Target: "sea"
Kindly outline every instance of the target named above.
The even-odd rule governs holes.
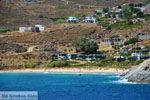
[[[62,73],[64,74],[50,73],[1,73],[0,76],[0,91],[37,91],[38,93],[38,100],[150,100],[150,84],[129,83],[125,80],[120,80],[119,74],[91,74],[68,74]]]

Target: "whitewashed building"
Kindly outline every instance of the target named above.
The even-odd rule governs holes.
[[[42,31],[46,30],[46,26],[40,25],[35,25],[35,27],[38,27],[40,31]]]
[[[146,12],[146,8],[140,8],[141,12]]]
[[[144,55],[140,53],[134,52],[136,53],[132,53],[131,56],[134,57],[143,57]]]
[[[114,11],[118,13],[123,11],[123,9],[116,9],[118,10]]]
[[[38,1],[36,0],[24,0],[25,5],[26,4],[30,4],[35,3]]]
[[[142,53],[138,53],[136,52],[131,54],[132,57],[136,57],[138,61],[139,59],[140,61],[141,57],[145,57],[144,56]]]
[[[90,23],[96,23],[96,19],[97,18],[88,16],[84,18],[86,19],[83,20],[83,22]]]
[[[137,38],[140,40],[149,40],[150,38],[150,32],[141,32],[137,34]]]
[[[119,56],[114,56],[114,59],[123,59],[124,57],[125,56],[117,55]]]
[[[108,37],[104,38],[101,42],[101,44],[108,45],[122,45],[123,43],[122,38],[120,37],[110,38],[112,37]]]
[[[74,17],[69,17],[67,20],[67,22],[71,22],[78,23],[80,20],[78,18]]]
[[[97,10],[93,12],[95,13],[94,14],[98,15],[102,14],[102,10]]]
[[[34,28],[32,27],[19,27],[19,32],[33,32],[34,30]]]

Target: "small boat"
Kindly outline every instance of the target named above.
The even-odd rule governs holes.
[[[79,72],[79,73],[76,74],[77,76],[81,76],[81,68]]]
[[[76,76],[81,76],[81,74],[76,74]]]

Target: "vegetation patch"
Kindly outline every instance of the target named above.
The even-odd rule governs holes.
[[[92,54],[96,53],[99,47],[98,48],[98,44],[95,40],[91,40],[86,38],[81,38],[78,40],[73,42],[73,45],[76,47],[80,48],[80,50],[86,54]]]
[[[34,62],[25,62],[23,66],[25,68],[34,68],[38,65]]]
[[[88,15],[86,14],[78,14],[74,16],[78,18],[86,17]]]
[[[66,61],[54,61],[46,66],[51,67],[64,67],[69,66],[69,63]]]
[[[79,64],[79,62],[72,61],[68,61],[69,65],[75,64]]]
[[[117,22],[111,25],[111,27],[117,30],[124,30],[138,27],[144,24],[142,23],[137,23],[129,25],[130,24],[126,21],[121,21],[123,22]]]
[[[70,7],[64,7],[66,6],[62,7],[57,7],[56,10],[61,10],[69,8]]]
[[[99,67],[121,67],[130,66],[137,65],[143,62],[143,60],[138,60],[140,61],[126,61],[120,62],[108,61],[110,62],[102,61],[99,65]]]
[[[57,21],[55,22],[60,23],[65,23],[67,21],[63,18],[60,18],[55,20]]]
[[[138,42],[138,39],[136,38],[132,38],[127,41],[125,41],[124,45],[134,44],[134,43]]]
[[[7,28],[9,29],[0,29],[0,33],[5,33],[11,31],[11,29]]]
[[[84,64],[79,64],[71,65],[71,67],[89,67],[87,66],[92,67],[115,67],[113,68],[119,67],[123,67],[137,65],[143,62],[143,60],[138,60],[140,61],[127,61],[119,62],[109,61],[95,62],[97,61],[93,62],[89,62]]]

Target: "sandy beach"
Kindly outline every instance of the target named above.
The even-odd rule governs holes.
[[[88,68],[90,69],[86,68],[88,69],[82,68],[52,68],[50,69],[23,69],[9,70],[1,70],[0,73],[88,73],[86,74],[91,73],[121,73],[127,71],[127,69],[117,68]]]

